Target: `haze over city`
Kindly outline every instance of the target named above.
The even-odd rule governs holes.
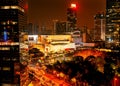
[[[28,21],[34,23],[38,24],[40,27],[44,25],[45,26],[48,28],[53,28],[53,20],[55,20],[66,21],[67,19],[67,8],[69,8],[71,3],[77,3],[77,26],[80,27],[84,27],[82,26],[87,25],[87,27],[91,29],[92,28],[94,27],[94,15],[95,17],[96,13],[101,12],[105,12],[106,5],[106,1],[104,0],[49,0],[51,1],[47,0],[28,0],[29,5],[28,14]]]
[[[120,51],[119,53],[120,47],[120,1],[118,0],[0,0],[0,86],[120,86]]]

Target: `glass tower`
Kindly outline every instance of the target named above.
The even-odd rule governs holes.
[[[114,47],[118,46],[116,47],[120,46],[120,41],[119,43],[120,38],[120,34],[119,36],[120,30],[120,1],[118,0],[107,0],[106,11],[106,47]]]
[[[27,25],[26,11],[25,7],[26,9],[26,3],[25,1],[27,0],[0,0],[0,86],[3,86],[7,84],[8,85],[12,86],[17,85],[19,86],[20,82],[20,74],[19,76],[20,68],[20,53],[19,55],[20,48],[19,50],[20,45],[19,36],[20,32],[24,29],[26,29]]]
[[[94,33],[93,37],[94,41],[105,41],[105,17],[104,13],[97,13],[94,17],[94,30],[93,35]]]
[[[77,17],[77,8],[76,4],[71,4],[70,8],[67,9],[67,14],[68,28],[69,33],[70,32],[74,30],[75,28],[76,30]]]

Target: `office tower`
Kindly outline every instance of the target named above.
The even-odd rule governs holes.
[[[82,40],[83,43],[91,42],[92,41],[91,36],[88,32],[88,27],[86,25],[81,28]]]
[[[31,23],[29,23],[28,26],[28,34],[31,35],[38,35],[40,33],[39,26],[39,25]]]
[[[105,14],[103,13],[97,13],[94,17],[94,29],[93,33],[94,35],[93,36],[93,40],[96,41],[105,41]]]
[[[65,21],[55,21],[54,24],[54,34],[58,34],[56,35],[61,34],[67,34],[67,22]]]
[[[12,86],[17,85],[19,86],[20,82],[20,78],[19,74],[20,70],[20,53],[19,55],[20,47],[19,49],[20,45],[20,41],[19,38],[20,32],[27,28],[26,24],[27,26],[26,9],[26,5],[27,7],[26,2],[28,0],[0,0],[0,85],[3,86],[9,85]]]
[[[120,34],[119,36],[120,30],[120,1],[118,0],[107,0],[107,1],[106,5],[107,3],[106,8],[106,47],[113,47],[120,46],[120,41],[119,43],[120,39]]]
[[[69,31],[74,31],[72,30],[76,29],[77,17],[77,8],[76,4],[74,4],[72,3],[70,7],[70,8],[67,9],[67,15],[68,27]]]

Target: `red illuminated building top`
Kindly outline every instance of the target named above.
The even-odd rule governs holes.
[[[71,6],[71,8],[77,8],[76,4],[72,3]]]
[[[75,3],[71,3],[71,4],[70,8],[74,10],[77,10],[78,8],[77,4]]]

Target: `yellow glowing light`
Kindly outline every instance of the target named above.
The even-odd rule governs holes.
[[[34,86],[31,82],[28,86]]]
[[[1,9],[17,9],[23,12],[24,12],[24,9],[19,6],[2,6]]]

